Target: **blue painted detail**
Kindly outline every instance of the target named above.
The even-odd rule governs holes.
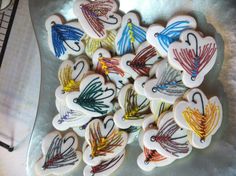
[[[137,42],[141,44],[142,43],[146,41],[146,31],[145,31],[141,28],[135,25],[133,25],[133,27],[134,37]]]
[[[117,50],[118,55],[123,55],[128,53],[132,53],[133,51],[131,40],[129,34],[129,29],[128,25],[126,25],[122,33],[122,35],[120,39],[117,44],[118,46],[118,52]],[[133,30],[133,34],[135,41],[136,42],[140,43],[140,44],[146,41],[146,31],[144,30],[140,27],[133,24],[132,23]]]
[[[58,124],[61,124],[70,118],[70,114],[71,115],[75,112],[72,110],[68,110],[70,111],[64,112],[66,113],[62,116],[61,117],[58,121]]]
[[[187,89],[183,83],[182,80],[182,74],[181,72],[174,69],[168,64],[167,65],[165,70],[162,74],[157,80],[156,84],[152,89],[152,90],[154,93],[157,92],[170,96],[182,96],[185,92]]]
[[[189,26],[189,21],[178,21],[172,24],[167,27],[157,35],[157,39],[163,49],[167,52],[170,44],[175,41],[179,40],[179,37],[182,32],[187,29],[191,29],[191,26]]]
[[[192,78],[196,78],[198,74],[198,70],[200,62],[200,61],[199,57],[195,57],[194,60],[194,62],[193,67],[194,65],[191,76]]]
[[[78,28],[73,27],[68,25],[58,24],[56,24],[51,27],[52,39],[53,46],[55,54],[56,57],[59,58],[63,55],[65,54],[66,49],[65,45],[68,45],[67,41],[72,40],[70,41],[78,42],[79,43],[84,34],[84,32]],[[74,49],[73,48],[69,46],[72,49]]]
[[[171,81],[173,82],[168,82],[164,84],[158,85],[157,88],[162,89],[162,90],[167,89],[172,86],[176,86],[177,84],[177,82],[175,81]]]

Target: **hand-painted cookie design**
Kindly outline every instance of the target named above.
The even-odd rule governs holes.
[[[214,65],[216,61],[217,55],[217,47],[215,39],[209,36],[203,38],[198,32],[191,30],[186,30],[181,34],[180,39],[182,41],[173,43],[169,46],[168,55],[168,60],[171,65],[178,70],[183,70],[183,75],[182,79],[184,84],[188,87],[192,88],[197,87],[202,83],[206,74],[211,70]]]
[[[78,92],[71,92],[67,95],[66,99],[66,103],[68,107],[68,108],[82,112],[93,117],[97,117],[105,115],[111,112],[113,106],[111,102],[114,97],[115,97],[116,93],[116,89],[113,83],[105,83],[104,77],[98,74],[91,74],[87,76],[81,81],[80,87],[80,91]]]
[[[79,91],[80,81],[81,83],[82,78],[86,75],[89,70],[89,65],[85,57],[81,56],[77,58],[76,58],[74,64],[72,61],[68,60],[64,61],[60,66],[58,73],[58,78],[60,82],[60,86],[56,89],[55,93],[56,99],[57,99],[62,102],[65,102],[66,95],[70,92],[77,91]]]
[[[127,54],[121,57],[121,68],[135,79],[139,76],[149,76],[149,73],[152,67],[155,63],[161,59],[155,48],[146,42],[139,46],[136,55],[132,54]]]
[[[178,102],[174,105],[174,113],[175,119],[179,126],[186,129],[192,131],[189,134],[190,142],[194,147],[199,148],[206,148],[210,144],[212,136],[216,133],[220,126],[222,121],[222,106],[219,100],[216,96],[213,97],[208,100],[204,93],[198,89],[193,89],[187,92],[185,97],[186,101],[185,100]]]
[[[56,131],[50,133],[43,139],[42,146],[43,157],[37,161],[35,165],[35,169],[37,174],[41,176],[45,176],[53,174],[54,175],[58,175],[65,174],[71,171],[78,166],[82,158],[82,156],[81,152],[77,151],[78,144],[78,140],[76,135],[73,132],[67,133],[63,138],[60,133]]]
[[[143,153],[140,154],[137,159],[137,163],[140,168],[145,171],[151,171],[155,168],[158,167],[162,167],[170,164],[175,161],[175,158],[166,157],[162,155],[155,150],[149,150],[148,148],[144,147],[143,149]]]
[[[157,167],[160,167],[165,166],[171,164],[174,160],[175,162],[175,158],[166,157],[162,155],[155,150],[151,150],[144,146],[143,141],[143,139],[144,131],[141,131],[139,138],[139,144],[141,148],[144,151],[138,156],[137,161],[137,163],[140,168],[145,171],[150,171]],[[147,130],[149,128],[144,128],[144,130]]]
[[[138,95],[135,91],[132,84],[128,84],[121,89],[118,96],[118,100],[121,107],[121,109],[115,112],[114,117],[115,124],[120,128],[122,129],[126,129],[130,127],[131,126],[141,126],[144,119],[150,113],[149,106],[149,100],[145,97],[141,95]]]
[[[167,57],[169,46],[172,42],[179,40],[180,35],[184,30],[191,29],[195,29],[197,25],[197,24],[194,18],[190,16],[186,16],[182,15],[183,16],[177,16],[173,18],[167,23],[166,28],[158,24],[156,25],[152,25],[148,28],[147,35],[147,40],[150,44],[154,46],[161,55],[163,57]]]
[[[55,128],[60,131],[64,131],[70,128],[76,127],[77,126],[81,126],[89,122],[92,117],[85,114],[81,112],[69,109],[66,105],[65,102],[61,102],[57,100],[56,101],[56,102],[59,114],[56,115],[53,120],[52,123]]]
[[[123,151],[127,143],[128,137],[127,133],[123,131],[118,131],[120,130],[116,127],[112,117],[106,117],[103,122],[100,120],[96,119],[89,123],[88,127],[86,129],[85,138],[87,142],[90,146],[85,149],[83,156],[84,162],[88,164],[88,165],[95,166],[99,164],[104,160],[108,160],[113,158]]]
[[[182,76],[181,72],[172,68],[167,62],[167,60],[163,60],[158,63],[158,66],[156,66],[156,79],[152,79],[146,82],[144,86],[145,95],[150,99],[153,100],[158,100],[160,99],[171,104],[173,104],[177,98],[181,97],[187,90],[187,87],[183,84],[182,80]]]
[[[149,129],[145,131],[143,138],[144,146],[146,146],[148,149],[155,150],[162,155],[166,157],[178,158],[182,158],[186,156],[191,152],[192,148],[188,141],[187,134],[187,130],[181,128],[176,124],[174,120],[174,116],[172,112],[168,112],[164,114],[160,117],[160,118],[157,125],[159,129]]]
[[[65,60],[68,59],[69,55],[77,56],[84,52],[84,45],[81,41],[84,37],[85,36],[83,31],[79,23],[77,22],[71,22],[63,24],[63,18],[56,15],[52,15],[54,16],[51,16],[47,19],[45,24],[47,32],[48,32],[48,43],[49,47],[52,52],[57,58],[61,60]]]
[[[115,39],[117,34],[116,30],[111,30],[113,31],[107,31],[107,36],[103,39],[95,39],[88,36],[86,36],[84,40],[85,42],[85,52],[91,59],[96,50],[100,49],[98,48],[103,48],[113,53],[115,53]]]
[[[116,29],[120,26],[121,21],[121,17],[117,14],[115,13],[118,9],[117,3],[113,0],[99,0],[93,1],[81,0],[77,0],[74,5],[74,13],[78,18],[83,28],[87,34],[88,35],[92,38],[99,39],[105,38],[107,35],[107,30],[111,30]]]
[[[117,89],[121,89],[123,86],[129,82],[128,79],[129,76],[120,68],[120,58],[118,57],[111,57],[111,54],[106,50],[102,48],[100,48],[94,53],[93,58],[93,64],[95,71],[96,72],[102,75],[109,81],[113,82],[116,86]]]
[[[118,169],[122,164],[125,158],[125,150],[113,158],[111,159],[102,161],[101,163],[95,166],[91,166],[87,165],[84,169],[84,173],[83,171],[84,176],[108,176],[110,175]]]
[[[121,27],[118,31],[115,42],[117,54],[119,55],[123,55],[129,53],[134,53],[140,44],[146,41],[146,28],[140,26],[140,24],[138,16],[134,13],[127,13],[127,14],[123,16]]]

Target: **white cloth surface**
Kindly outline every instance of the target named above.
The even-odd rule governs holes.
[[[0,140],[15,146],[15,150],[11,153],[0,147],[0,176],[14,176],[18,175],[22,176],[26,175],[26,158],[29,139],[32,129],[36,114],[38,102],[40,82],[40,61],[39,53],[29,13],[28,4],[28,0],[20,0],[18,6],[7,47],[2,65],[0,69]]]

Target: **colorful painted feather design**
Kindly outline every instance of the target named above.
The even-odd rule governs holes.
[[[201,90],[197,89],[191,89],[190,91],[186,93],[187,101],[183,100],[183,101],[178,102],[174,108],[175,118],[177,123],[183,128],[190,130],[190,134],[191,143],[194,147],[199,148],[206,148],[210,144],[212,136],[214,135],[219,128],[222,122],[222,106],[218,98],[217,97],[213,97],[208,100],[204,93]]]
[[[156,79],[152,79],[148,80],[144,86],[144,90],[146,94],[147,97],[154,100],[159,99],[160,99],[169,103],[173,104],[177,98],[181,97],[187,90],[188,88],[183,84],[182,79],[182,75],[181,71],[177,70],[176,70],[170,66],[167,62],[167,60],[161,60],[156,67]]]
[[[158,59],[156,59],[150,63],[148,63],[149,60],[158,55],[155,49],[155,48],[150,45],[148,46],[140,51],[133,59],[132,61],[127,61],[127,65],[133,69],[139,76],[148,76],[149,74],[149,72],[154,63],[159,60],[157,56],[156,58]]]
[[[166,157],[165,157],[160,154],[155,150],[149,150],[148,148],[144,147],[144,148],[143,152],[144,150],[145,159],[145,163],[148,164],[150,162],[157,162],[162,161],[166,159]]]
[[[181,72],[174,69],[168,64],[167,63],[165,71],[163,72],[161,76],[157,78],[156,84],[157,85],[153,86],[152,90],[154,93],[158,91],[159,92],[166,95],[173,96],[182,96],[187,89],[184,85],[181,78]]]
[[[168,60],[171,65],[178,70],[183,70],[183,77],[182,79],[184,84],[188,87],[193,88],[199,86],[203,81],[206,74],[211,70],[214,65],[216,61],[217,53],[217,47],[215,39],[209,36],[203,38],[198,32],[191,30],[187,30],[182,33],[180,39],[182,40],[179,42],[175,42],[170,45],[168,55]]]
[[[177,16],[171,19],[167,24],[165,28],[162,26],[158,24],[150,26],[148,29],[147,34],[147,39],[150,44],[154,46],[161,55],[161,56],[166,57],[168,52],[169,45],[174,42],[179,40],[180,36],[181,33],[186,30],[191,29],[195,29],[197,25],[196,21],[193,17],[189,16],[181,15],[182,16]]]
[[[186,156],[190,153],[191,149],[192,149],[190,144],[188,143],[187,132],[187,131],[181,128],[175,123],[172,112],[168,112],[161,117],[159,122],[157,126],[158,126],[158,129],[151,129],[147,130],[144,134],[144,145],[148,148],[152,150],[155,150],[162,155],[168,157],[181,158]]]
[[[53,125],[57,130],[64,131],[70,128],[84,125],[85,124],[90,121],[90,120],[92,117],[83,113],[82,112],[70,109],[66,106],[64,102],[59,102],[61,101],[56,100],[56,105],[59,112],[53,119],[52,123]]]
[[[84,153],[84,161],[88,164],[92,166],[96,166],[102,163],[102,161],[108,160],[114,158],[120,153],[123,151],[127,143],[127,133],[123,131],[120,131],[115,125],[113,119],[113,117],[109,116],[108,116],[104,119],[103,123],[101,120],[96,119],[90,122],[90,123],[86,129],[85,138],[89,145],[85,150]]]
[[[98,63],[96,68],[96,72],[101,73],[105,76],[105,77],[109,75],[109,73],[117,74],[118,75],[122,77],[124,77],[124,75],[125,75],[123,70],[119,67],[119,63],[120,64],[118,59],[114,58],[106,58],[101,56],[98,60]]]
[[[93,58],[93,67],[96,73],[103,75],[107,82],[108,81],[113,82],[116,86],[116,87],[119,91],[125,84],[129,82],[128,77],[129,77],[120,66],[120,58],[118,57],[112,57],[110,53],[110,52],[105,49],[101,48],[99,48],[94,54],[92,60]]]
[[[150,150],[145,147],[144,146],[143,153],[140,154],[137,159],[137,163],[140,168],[145,171],[151,171],[155,168],[162,167],[171,164],[171,163],[176,160],[173,158],[168,158],[160,154],[155,150]]]
[[[120,91],[118,96],[118,100],[121,108],[115,112],[114,116],[113,116],[116,126],[120,128],[121,129],[127,129],[131,127],[132,126],[140,127],[147,116],[149,116],[150,110],[149,108],[150,102],[145,96],[140,95],[136,93],[132,84],[126,84]]]
[[[81,81],[80,87],[80,91],[78,92],[71,92],[67,95],[66,99],[66,103],[69,108],[75,110],[82,112],[85,114],[90,115],[93,117],[97,117],[100,116],[105,115],[111,111],[113,106],[111,102],[113,98],[114,98],[116,94],[116,90],[115,86],[111,83],[105,83],[104,77],[98,74],[91,74],[87,76]]]
[[[122,26],[119,30],[116,39],[116,47],[117,53],[118,55],[122,55],[135,52],[135,51],[140,44],[146,41],[146,29],[142,27],[139,25],[139,21],[137,15],[133,13],[127,13],[123,18],[122,22]]]
[[[74,11],[80,22],[83,27],[83,28],[87,29],[86,31],[89,36],[97,39],[106,37],[106,30],[110,30],[115,29],[120,26],[120,21],[121,17],[118,15],[114,13],[117,9],[117,5],[115,1],[113,0],[106,0],[88,1],[84,0],[84,1],[79,0],[81,1],[76,1],[74,8]]]
[[[129,88],[126,93],[125,96],[125,100],[126,100],[124,105],[125,109],[125,114],[124,119],[127,120],[134,120],[143,119],[149,112],[149,103],[150,103],[148,99],[147,98],[143,99],[140,103],[140,100],[138,100],[138,95],[133,88]]]
[[[131,19],[127,24],[122,34],[122,36],[118,42],[118,53],[119,55],[123,55],[127,53],[131,53],[135,51],[134,44],[134,42],[138,42],[140,44],[146,41],[146,32],[141,28],[133,24],[132,23]]]
[[[94,78],[85,88],[78,97],[73,100],[73,102],[79,105],[88,111],[97,112],[102,115],[108,113],[109,105],[108,106],[105,102],[104,104],[104,100],[114,96],[115,95],[115,91],[112,89],[107,88],[103,89],[102,84],[99,80],[99,78]],[[103,97],[104,92],[110,92],[107,96]]]
[[[81,40],[84,35],[84,32],[78,28],[76,28],[72,26],[60,24],[56,24],[54,23],[51,28],[52,32],[52,38],[54,50],[56,57],[60,58],[63,54],[64,55],[67,49],[66,46],[75,52],[79,52],[81,50],[80,45]],[[70,45],[67,41],[73,41],[74,45],[78,46],[77,47],[76,49],[75,47]]]
[[[175,138],[176,137],[172,137],[175,132],[181,128],[175,123],[173,119],[172,120],[168,120],[163,126],[159,127],[160,128],[157,134],[156,135],[151,137],[151,141],[155,142],[154,141],[159,143],[162,148],[168,152],[169,152],[174,156],[178,157],[178,153],[188,153],[189,149],[188,148],[188,143],[186,142],[182,143],[177,141],[179,140],[177,139],[186,138],[187,138],[187,135],[185,135]]]
[[[76,136],[77,135],[71,132],[67,133],[66,133],[64,137],[57,131],[53,131],[45,136],[42,142],[42,147],[43,157],[36,162],[35,166],[35,170],[37,175],[57,175],[64,174],[69,172],[79,165],[80,162],[82,158],[82,156],[81,152],[77,151],[78,144],[78,140]]]
[[[130,75],[131,75],[132,78],[136,80],[137,77],[142,76],[148,76],[150,75],[152,71],[153,65],[162,59],[154,47],[149,44],[148,42],[143,42],[138,48],[135,55],[130,53],[125,55],[121,57],[121,68]]]
[[[96,176],[109,175],[113,173],[114,171],[118,169],[123,162],[125,157],[125,151],[122,152],[113,158],[111,159],[102,161],[101,163],[95,166],[91,166],[87,165],[84,170],[84,175],[87,176]]]
[[[108,132],[105,136],[102,135],[100,126],[98,125],[100,124],[94,124],[94,125],[91,129],[90,127],[89,135],[90,133],[89,143],[91,146],[92,151],[91,156],[93,158],[97,156],[102,156],[107,154],[105,153],[113,153],[113,150],[118,147],[121,147],[123,142],[122,136],[120,132],[116,130],[112,130]]]
[[[48,151],[46,155],[44,165],[41,167],[44,169],[49,169],[63,167],[69,165],[74,165],[78,160],[76,154],[76,153],[73,148],[70,147],[73,145],[75,139],[72,137],[70,137],[66,139],[65,138],[63,142],[59,136],[56,136],[52,141]],[[70,146],[64,151],[61,150],[62,146],[62,144],[69,140],[73,141],[72,142],[71,146]]]
[[[63,18],[54,14],[47,19],[45,24],[47,32],[48,32],[48,44],[50,49],[57,58],[61,60],[65,60],[68,59],[69,55],[77,56],[81,54],[84,50],[84,45],[82,41],[85,35],[83,30],[82,29],[82,28],[78,22],[71,22],[63,23]]]
[[[183,116],[185,119],[190,128],[194,131],[194,133],[200,137],[200,140],[204,142],[205,140],[215,129],[217,127],[220,120],[220,108],[214,103],[209,102],[209,103],[205,105],[203,102],[202,97],[201,99],[202,106],[201,109],[202,112],[201,112],[197,109],[193,109],[190,107],[188,107],[182,112]],[[194,102],[194,97],[198,95],[199,97],[203,96],[199,93],[195,93],[194,95],[193,93],[193,100]]]
[[[175,41],[177,41],[178,40],[180,35],[184,30],[189,29],[191,28],[189,24],[191,23],[187,20],[181,20],[183,21],[178,21],[173,23],[168,26],[162,31],[159,34],[158,31],[155,35],[155,36],[163,49],[167,52],[168,52],[169,45]]]
[[[114,30],[110,31],[107,31],[107,37],[106,37],[103,39],[95,39],[88,36],[86,36],[84,40],[86,45],[85,47],[85,51],[88,56],[91,57],[92,57],[96,50],[98,50],[100,48],[104,48],[110,51],[112,51],[112,53],[115,53],[115,38],[117,34],[118,33]]]
[[[216,45],[214,42],[203,45],[204,46],[199,45],[199,43],[198,39],[194,33],[188,33],[186,42],[190,45],[193,46],[194,44],[195,48],[181,48],[180,50],[176,48],[176,49],[173,50],[174,56],[175,58],[186,72],[190,75],[191,75],[191,80],[194,81],[198,75],[206,66],[210,61],[215,54],[217,49],[216,50]],[[194,38],[194,42],[192,43],[190,43],[190,38]]]
[[[68,93],[81,90],[80,89],[80,84],[82,79],[85,75],[89,69],[90,67],[86,59],[81,56],[77,58],[76,57],[75,62],[68,60],[63,61],[59,68],[58,74],[58,78],[60,82],[60,87],[59,85],[55,92],[56,99],[62,102],[65,102],[66,97]]]

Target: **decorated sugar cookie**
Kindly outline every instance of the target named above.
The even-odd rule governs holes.
[[[122,164],[125,158],[125,150],[122,151],[122,152],[113,158],[111,159],[102,161],[101,163],[95,166],[91,166],[87,165],[84,169],[84,173],[83,171],[84,176],[108,176],[115,172]]]
[[[155,150],[151,150],[144,147],[144,149],[143,153],[140,154],[137,159],[137,163],[140,168],[145,171],[150,171],[157,167],[162,167],[170,164],[175,161],[175,158],[167,157],[164,156],[159,153]]]
[[[48,44],[51,51],[57,58],[61,60],[65,60],[68,59],[69,55],[77,56],[83,53],[84,49],[84,45],[81,41],[84,37],[85,36],[80,24],[76,22],[63,23],[63,21],[62,17],[56,15],[52,15],[47,19],[45,23],[46,29],[48,33]]]
[[[43,157],[36,162],[35,166],[35,170],[37,174],[41,176],[54,175],[60,175],[65,174],[71,171],[78,166],[82,158],[82,156],[81,152],[77,150],[78,145],[78,141],[77,137],[74,133],[70,132],[63,136],[58,132],[56,131],[50,133],[43,139],[42,144],[42,149]]]
[[[107,114],[112,111],[113,106],[111,102],[114,97],[115,97],[116,93],[116,89],[113,83],[105,83],[104,77],[98,74],[91,74],[83,78],[83,79],[80,84],[80,91],[75,92],[71,92],[67,95],[66,99],[66,103],[68,107],[68,108],[82,112],[93,117],[97,117],[102,116]]]
[[[171,112],[167,112],[162,115],[159,119],[158,124],[157,122],[158,129],[147,129],[144,134],[143,139],[144,146],[148,148],[148,149],[155,150],[162,155],[166,157],[176,158],[176,159],[185,157],[186,156],[191,152],[192,148],[188,141],[187,134],[187,130],[181,128],[175,123],[174,118],[174,114]]]
[[[113,82],[116,86],[117,89],[121,89],[123,86],[129,82],[128,79],[129,75],[126,74],[120,67],[120,58],[118,57],[111,57],[111,54],[106,50],[102,48],[100,48],[94,53],[93,58],[93,64],[94,70],[98,73],[102,75],[109,81]]]
[[[116,30],[111,30],[113,31],[107,31],[107,36],[103,39],[95,39],[88,36],[87,35],[84,39],[85,43],[85,51],[87,55],[91,58],[97,49],[102,48],[103,48],[113,53],[115,53],[115,38],[117,34]]]
[[[81,126],[89,122],[92,117],[85,114],[81,112],[69,109],[66,105],[65,102],[63,102],[56,100],[56,104],[59,114],[56,115],[53,120],[52,123],[55,128],[60,131],[64,131],[70,128],[76,127],[77,126]]]
[[[147,41],[156,48],[159,53],[164,57],[167,57],[168,53],[169,45],[173,42],[179,40],[180,35],[184,30],[191,29],[195,29],[197,25],[196,21],[193,17],[189,16],[182,15],[174,17],[167,23],[166,28],[158,24],[152,25],[148,28],[147,33]]]
[[[145,171],[150,171],[157,167],[160,167],[168,165],[175,161],[175,158],[167,157],[164,156],[159,153],[155,150],[151,150],[147,148],[143,145],[143,142],[140,142],[140,147],[142,148],[143,152],[139,155],[137,159],[137,163],[140,168]],[[141,136],[142,139],[139,141],[143,141],[143,136]]]
[[[144,86],[145,95],[150,99],[153,100],[158,100],[160,99],[171,104],[173,104],[177,98],[181,97],[186,91],[187,87],[183,84],[182,79],[182,75],[180,71],[176,70],[170,66],[167,62],[167,60],[161,60],[156,67],[156,79],[152,79],[146,82]]]
[[[138,156],[137,161],[137,163],[140,168],[145,171],[150,171],[157,167],[160,167],[165,166],[172,163],[175,159],[176,158],[169,158],[162,155],[155,150],[151,150],[144,146],[143,142],[143,138],[144,132],[142,129],[139,136],[139,144],[141,148],[144,151]],[[148,127],[146,128],[144,128],[144,130],[148,129]]]
[[[155,48],[148,43],[149,42],[144,42],[146,43],[141,44],[136,53],[136,55],[132,54],[127,54],[121,57],[121,68],[131,75],[135,80],[138,76],[149,76],[149,73],[152,67],[155,63],[161,59]]]
[[[121,89],[118,96],[118,100],[121,107],[121,109],[115,112],[114,117],[115,124],[120,128],[122,129],[126,129],[132,126],[141,126],[144,119],[150,113],[149,108],[149,100],[145,97],[136,93],[132,84],[128,84]]]
[[[128,13],[124,15],[122,19],[121,27],[118,31],[115,42],[116,50],[118,55],[123,55],[129,53],[134,53],[136,49],[137,49],[139,45],[146,41],[146,28],[140,26],[140,24],[138,16],[134,13]]]
[[[185,100],[177,102],[174,106],[174,113],[175,119],[179,126],[183,128],[191,131],[189,134],[191,144],[197,148],[206,148],[210,144],[212,136],[216,133],[220,126],[222,121],[222,106],[218,98],[215,96],[209,99],[205,95],[200,89],[192,89],[186,93]]]
[[[89,145],[85,150],[83,154],[83,158],[84,162],[88,164],[88,165],[95,166],[99,164],[104,160],[108,160],[113,158],[123,151],[127,143],[128,137],[127,133],[123,131],[118,131],[120,130],[116,127],[112,117],[109,116],[105,118],[103,122],[101,120],[97,119],[94,120],[90,122],[87,128],[86,127],[85,139]]]
[[[198,32],[191,30],[185,30],[180,36],[180,42],[176,42],[172,43],[169,47],[168,54],[168,60],[171,65],[178,70],[183,71],[183,75],[182,79],[184,84],[188,87],[192,88],[197,87],[202,83],[206,74],[211,70],[214,65],[216,61],[217,55],[217,47],[215,39],[209,36],[203,38]]]
[[[86,0],[77,0],[74,5],[74,13],[78,18],[83,28],[87,34],[88,35],[92,38],[99,39],[105,38],[107,35],[107,30],[111,30],[116,29],[120,26],[121,22],[121,16],[115,13],[118,9],[118,8],[117,4],[115,0],[98,0],[94,1]]]
[[[81,83],[82,78],[86,75],[89,70],[89,65],[85,56],[79,56],[79,57],[75,59],[75,63],[71,62],[73,61],[67,60],[65,61],[60,65],[58,73],[58,78],[60,82],[60,86],[56,89],[55,93],[56,99],[61,100],[59,101],[65,102],[66,95],[70,92],[77,91],[79,91],[80,81]]]

